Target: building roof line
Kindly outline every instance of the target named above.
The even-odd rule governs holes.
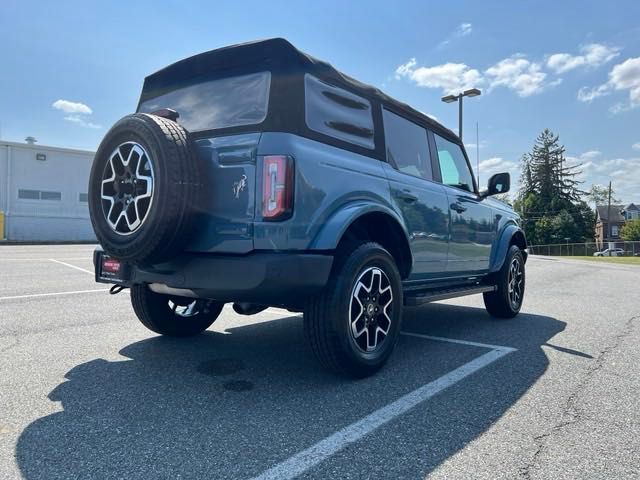
[[[18,148],[28,149],[33,150],[44,150],[61,152],[65,153],[69,153],[86,154],[95,155],[95,151],[81,149],[62,147],[52,146],[41,144],[31,144],[16,142],[0,140],[0,147],[7,146]]]

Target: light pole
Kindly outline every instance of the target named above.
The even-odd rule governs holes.
[[[459,105],[459,124],[458,135],[461,141],[462,141],[463,112],[463,97],[473,97],[481,95],[481,91],[477,88],[473,88],[465,91],[457,95],[449,95],[444,97],[443,96],[441,100],[446,103],[450,103],[458,101]]]

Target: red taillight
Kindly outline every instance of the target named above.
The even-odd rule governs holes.
[[[262,213],[263,219],[268,221],[281,220],[289,217],[293,209],[293,190],[294,186],[293,163],[293,159],[289,157],[277,155],[279,156],[265,156],[264,161],[263,176]]]

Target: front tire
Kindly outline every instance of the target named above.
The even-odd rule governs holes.
[[[401,278],[393,257],[379,243],[364,243],[353,250],[337,255],[331,277],[327,285],[321,293],[311,298],[304,312],[305,332],[314,353],[322,365],[335,372],[353,377],[360,378],[372,375],[386,363],[398,340],[402,320],[403,297]]]
[[[484,301],[486,309],[490,315],[500,318],[513,318],[518,314],[522,306],[525,289],[525,264],[522,252],[518,246],[512,245],[507,253],[503,266],[497,274],[495,278],[497,290],[493,292],[488,292],[483,294]]]
[[[161,335],[176,337],[184,337],[196,335],[207,329],[217,319],[223,308],[224,303],[203,299],[197,299],[159,294],[150,290],[147,285],[133,285],[131,289],[131,303],[140,322],[150,330]]]

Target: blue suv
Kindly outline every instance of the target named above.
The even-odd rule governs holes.
[[[526,240],[517,216],[508,205],[488,197],[510,190],[509,173],[495,174],[480,192],[461,141],[453,132],[416,110],[302,52],[281,38],[221,48],[180,61],[146,77],[137,111],[121,119],[107,133],[96,154],[90,175],[89,202],[92,224],[101,246],[94,253],[96,281],[113,284],[112,293],[130,287],[133,310],[147,328],[162,335],[189,336],[202,332],[216,320],[226,302],[240,314],[254,314],[272,305],[304,313],[304,327],[312,349],[323,365],[356,378],[372,374],[386,362],[398,339],[404,306],[482,292],[488,312],[497,317],[514,317],[521,308],[525,285]]]

